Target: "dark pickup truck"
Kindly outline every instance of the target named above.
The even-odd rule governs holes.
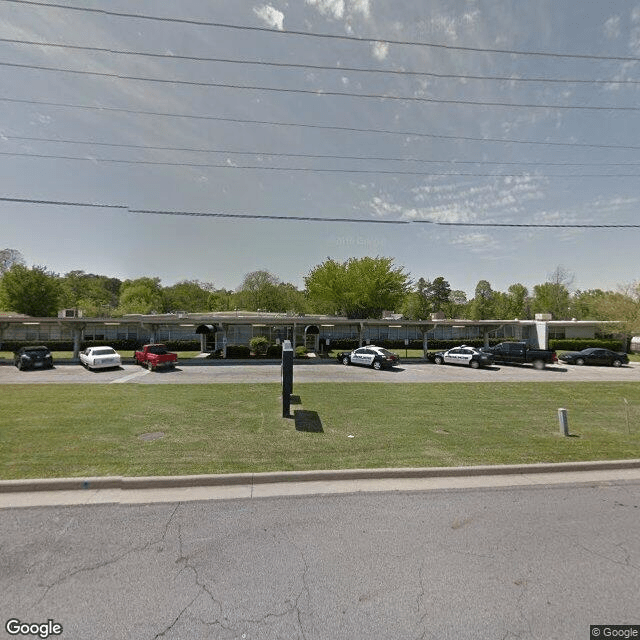
[[[481,349],[484,352],[492,354],[494,359],[494,363],[514,364],[531,363],[535,369],[544,369],[547,364],[554,364],[558,361],[555,351],[529,348],[526,342],[504,342],[492,347],[485,347]]]

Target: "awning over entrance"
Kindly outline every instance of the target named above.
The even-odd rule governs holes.
[[[201,324],[196,328],[195,333],[198,334],[208,334],[215,333],[220,330],[220,327],[212,324]]]

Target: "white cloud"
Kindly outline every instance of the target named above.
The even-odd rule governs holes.
[[[350,11],[354,14],[359,13],[366,18],[370,18],[370,0],[351,0],[350,7]]]
[[[308,5],[316,7],[321,14],[331,16],[335,19],[341,19],[344,17],[345,5],[344,0],[305,0]]]
[[[492,252],[499,247],[498,242],[491,236],[489,234],[477,232],[473,232],[460,235],[451,240],[452,244],[464,246],[475,252]]]
[[[283,24],[284,22],[284,14],[280,11],[269,5],[262,5],[264,6],[254,8],[253,10],[256,15],[265,22],[268,26],[282,31],[284,28]]]
[[[388,57],[389,47],[388,43],[381,42],[377,42],[372,45],[372,50],[373,56],[377,59],[382,61]]]
[[[612,39],[617,39],[620,35],[620,24],[621,20],[619,15],[613,15],[605,21],[604,26],[604,32],[607,38]]]

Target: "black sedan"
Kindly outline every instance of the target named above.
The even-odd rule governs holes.
[[[46,346],[26,346],[21,348],[15,353],[14,360],[15,366],[20,370],[40,368],[53,368],[53,363],[52,354]]]
[[[603,365],[619,367],[623,364],[628,364],[629,360],[625,352],[615,352],[611,350],[602,348],[587,348],[577,352],[567,352],[559,356],[560,360],[568,364],[585,365]]]

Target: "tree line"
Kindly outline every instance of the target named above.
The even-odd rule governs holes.
[[[640,281],[612,292],[599,289],[572,290],[573,276],[566,268],[558,266],[545,282],[533,286],[531,291],[521,283],[513,283],[504,291],[495,290],[487,280],[480,280],[476,285],[473,298],[469,299],[464,291],[454,290],[443,276],[413,279],[403,268],[395,265],[392,258],[380,257],[352,258],[343,262],[329,258],[309,271],[302,290],[264,269],[248,273],[235,291],[215,287],[213,283],[187,279],[170,286],[162,286],[160,278],[148,277],[126,280],[75,270],[60,276],[41,266],[27,267],[21,253],[14,249],[2,249],[0,253],[0,309],[40,317],[55,316],[60,309],[81,309],[86,317],[114,317],[130,314],[224,311],[242,310],[301,314],[318,313],[356,318],[379,318],[385,310],[402,314],[404,318],[415,320],[427,319],[438,313],[448,318],[480,320],[487,319],[533,319],[537,313],[550,313],[554,319],[621,321],[628,333],[640,333]]]

